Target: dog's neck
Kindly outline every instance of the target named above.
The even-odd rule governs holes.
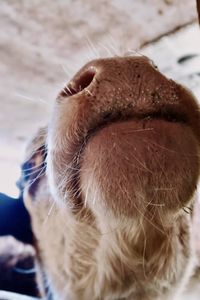
[[[47,242],[40,245],[40,252],[45,254],[42,258],[47,275],[55,293],[61,299],[75,298],[88,299],[91,297],[91,292],[94,296],[93,299],[99,299],[100,295],[104,299],[134,299],[138,300],[145,299],[165,299],[164,296],[170,289],[173,293],[179,283],[183,273],[188,274],[188,264],[187,262],[190,258],[190,244],[188,231],[190,230],[189,223],[190,215],[182,213],[176,217],[176,223],[172,218],[165,222],[157,222],[157,225],[149,219],[126,220],[122,218],[119,223],[108,213],[104,215],[104,220],[94,223],[94,221],[85,209],[75,218],[68,208],[62,210],[54,203],[54,208],[49,215],[48,213],[53,203],[53,199],[49,200],[42,197],[35,202],[36,209],[40,210],[41,218],[41,224],[35,223],[33,217],[33,226],[38,238]],[[44,188],[41,188],[41,194],[38,190],[38,196],[41,196],[44,192]],[[181,261],[185,261],[184,265]]]

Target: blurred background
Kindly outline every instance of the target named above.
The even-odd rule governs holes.
[[[19,166],[23,156],[23,149],[26,142],[38,128],[48,122],[52,106],[57,93],[77,70],[87,61],[97,57],[119,55],[131,50],[133,54],[144,54],[150,56],[158,66],[166,75],[183,83],[192,89],[196,96],[200,96],[200,32],[197,23],[196,0],[97,0],[59,0],[55,1],[47,0],[0,0],[0,72],[1,76],[0,91],[0,191],[15,197],[19,194],[15,184],[20,172]]]

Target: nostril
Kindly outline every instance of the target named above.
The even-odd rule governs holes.
[[[71,96],[76,94],[82,91],[90,85],[93,80],[93,79],[95,75],[95,70],[91,69],[89,69],[82,72],[76,76],[75,77],[64,89],[63,92],[64,92],[64,96]]]

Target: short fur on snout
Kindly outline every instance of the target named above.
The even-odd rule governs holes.
[[[180,85],[162,75],[146,57],[118,57],[92,61],[82,68],[58,96],[50,124],[34,141],[40,141],[31,156],[35,170],[39,170],[45,160],[45,170],[38,177],[34,192],[28,184],[24,194],[26,206],[31,214],[40,278],[43,283],[43,294],[50,295],[48,299],[71,300],[115,300],[119,299],[130,300],[174,300],[182,291],[192,274],[194,267],[195,252],[192,232],[195,195],[199,174],[200,119],[199,108],[192,94]],[[41,150],[44,145],[47,152],[47,158]]]

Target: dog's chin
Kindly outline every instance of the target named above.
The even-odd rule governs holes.
[[[120,216],[124,215],[130,217],[148,214],[155,216],[157,211],[164,214],[168,212],[175,213],[188,204],[195,190],[197,182],[199,165],[198,158],[198,147],[196,139],[190,127],[185,124],[158,119],[144,120],[135,120],[113,123],[98,130],[91,136],[82,154],[80,170],[80,184],[82,192],[82,197],[91,210],[95,210],[104,209]]]

